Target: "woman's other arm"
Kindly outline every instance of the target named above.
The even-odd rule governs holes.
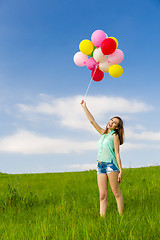
[[[118,176],[118,182],[121,182],[122,178],[122,167],[119,151],[119,147],[120,143],[119,138],[117,134],[114,134],[113,140],[115,149],[115,154],[117,162],[120,172]]]

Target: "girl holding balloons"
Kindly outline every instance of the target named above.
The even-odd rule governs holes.
[[[121,118],[117,116],[112,118],[108,123],[105,129],[101,128],[96,122],[94,118],[88,109],[84,100],[82,100],[81,105],[88,119],[97,131],[102,135],[100,139],[98,144],[97,167],[97,178],[100,196],[100,216],[104,217],[107,209],[108,180],[109,181],[113,193],[116,199],[119,213],[121,215],[123,214],[124,206],[123,198],[120,189],[120,183],[122,179],[122,168],[120,156],[119,151],[119,145],[123,144],[124,134],[123,122]],[[97,82],[101,81],[104,77],[104,73],[109,73],[111,77],[118,78],[123,74],[123,69],[119,63],[121,63],[124,57],[123,53],[118,47],[118,40],[114,37],[109,37],[104,31],[100,30],[96,30],[91,36],[91,40],[85,39],[80,42],[79,47],[80,52],[77,52],[74,56],[74,60],[75,64],[81,67],[86,66],[91,71],[91,82],[93,78],[93,80]],[[89,89],[90,83],[88,87]],[[88,88],[86,92],[87,94]]]
[[[112,118],[107,124],[105,129],[101,128],[96,122],[94,118],[88,109],[84,100],[82,100],[81,105],[88,119],[97,131],[102,135],[100,139],[98,144],[97,167],[97,179],[100,197],[100,216],[104,217],[107,209],[108,182],[109,179],[111,188],[116,200],[119,213],[121,215],[123,214],[124,206],[123,197],[121,193],[120,187],[120,183],[122,179],[122,168],[120,156],[119,151],[119,145],[123,144],[124,138],[124,133],[123,122],[121,118],[117,116]]]

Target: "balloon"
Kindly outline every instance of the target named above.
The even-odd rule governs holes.
[[[104,73],[97,67],[96,69],[91,72],[91,77],[94,81],[98,81],[97,82],[102,80],[104,76]]]
[[[116,44],[115,40],[111,39],[112,38],[108,38],[104,40],[101,45],[101,49],[103,54],[105,55],[109,55],[113,53],[116,49]]]
[[[114,65],[112,65],[109,69],[109,73],[112,77],[116,78],[120,77],[123,73],[123,69],[120,65],[116,64]]]
[[[93,49],[93,44],[90,40],[84,39],[86,40],[82,40],[79,45],[79,48],[82,53],[88,55],[92,53]]]
[[[106,38],[107,37],[105,32],[101,30],[97,30],[95,31],[94,31],[91,37],[91,40],[93,44],[97,47],[100,47],[102,42],[103,42],[104,38],[105,40]]]
[[[110,56],[109,54],[108,61],[112,64],[117,64],[121,63],[124,58],[124,54],[120,49],[116,49],[114,52],[114,54],[113,52]]]
[[[99,63],[99,68],[101,71],[106,73],[107,72],[108,72],[111,65],[111,63],[108,63],[108,58],[107,60]]]
[[[95,60],[94,58],[91,58],[87,60],[86,65],[89,70],[95,70],[96,65],[98,64]]]
[[[74,56],[73,61],[74,59],[75,64],[79,66],[85,66],[88,59],[88,56],[84,54],[81,52],[77,52]]]
[[[93,58],[97,61],[95,62],[100,62],[105,60],[105,55],[102,53],[101,48],[96,48],[93,53]]]
[[[115,40],[116,44],[116,48],[118,48],[118,40],[114,37],[108,37],[110,38],[114,40]]]
[[[91,77],[93,80],[98,82],[102,80],[104,76],[104,73],[109,73],[111,77],[117,78],[121,76],[123,73],[123,69],[119,64],[123,61],[124,57],[124,52],[123,54],[122,50],[118,49],[118,40],[114,37],[108,37],[106,33],[101,30],[97,30],[92,33],[91,37],[91,41],[87,39],[82,40],[79,45],[79,47],[80,51],[75,54],[73,59],[74,59],[75,64],[79,66],[85,66],[85,64],[87,68],[92,71],[91,73]],[[89,90],[87,89],[86,93]]]

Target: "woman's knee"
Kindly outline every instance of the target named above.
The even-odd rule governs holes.
[[[103,200],[107,200],[107,197],[108,193],[106,192],[100,192],[100,200],[102,201]]]
[[[115,198],[119,198],[121,196],[121,192],[120,191],[117,191],[113,192],[113,193],[115,197]]]

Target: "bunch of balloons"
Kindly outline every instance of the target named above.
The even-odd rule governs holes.
[[[118,64],[122,62],[124,56],[123,52],[119,49],[117,49],[118,45],[118,40],[114,37],[108,37],[106,33],[104,31],[100,30],[95,30],[97,31],[94,31],[91,37],[91,41],[87,39],[81,41],[79,45],[79,49],[81,50],[74,55],[74,61],[76,65],[81,66],[81,67],[86,65],[86,67],[90,70],[92,70],[91,74],[91,78],[95,81],[100,81],[104,78],[104,73],[110,72],[109,73],[112,77],[116,78],[120,77],[123,73],[123,68]]]

